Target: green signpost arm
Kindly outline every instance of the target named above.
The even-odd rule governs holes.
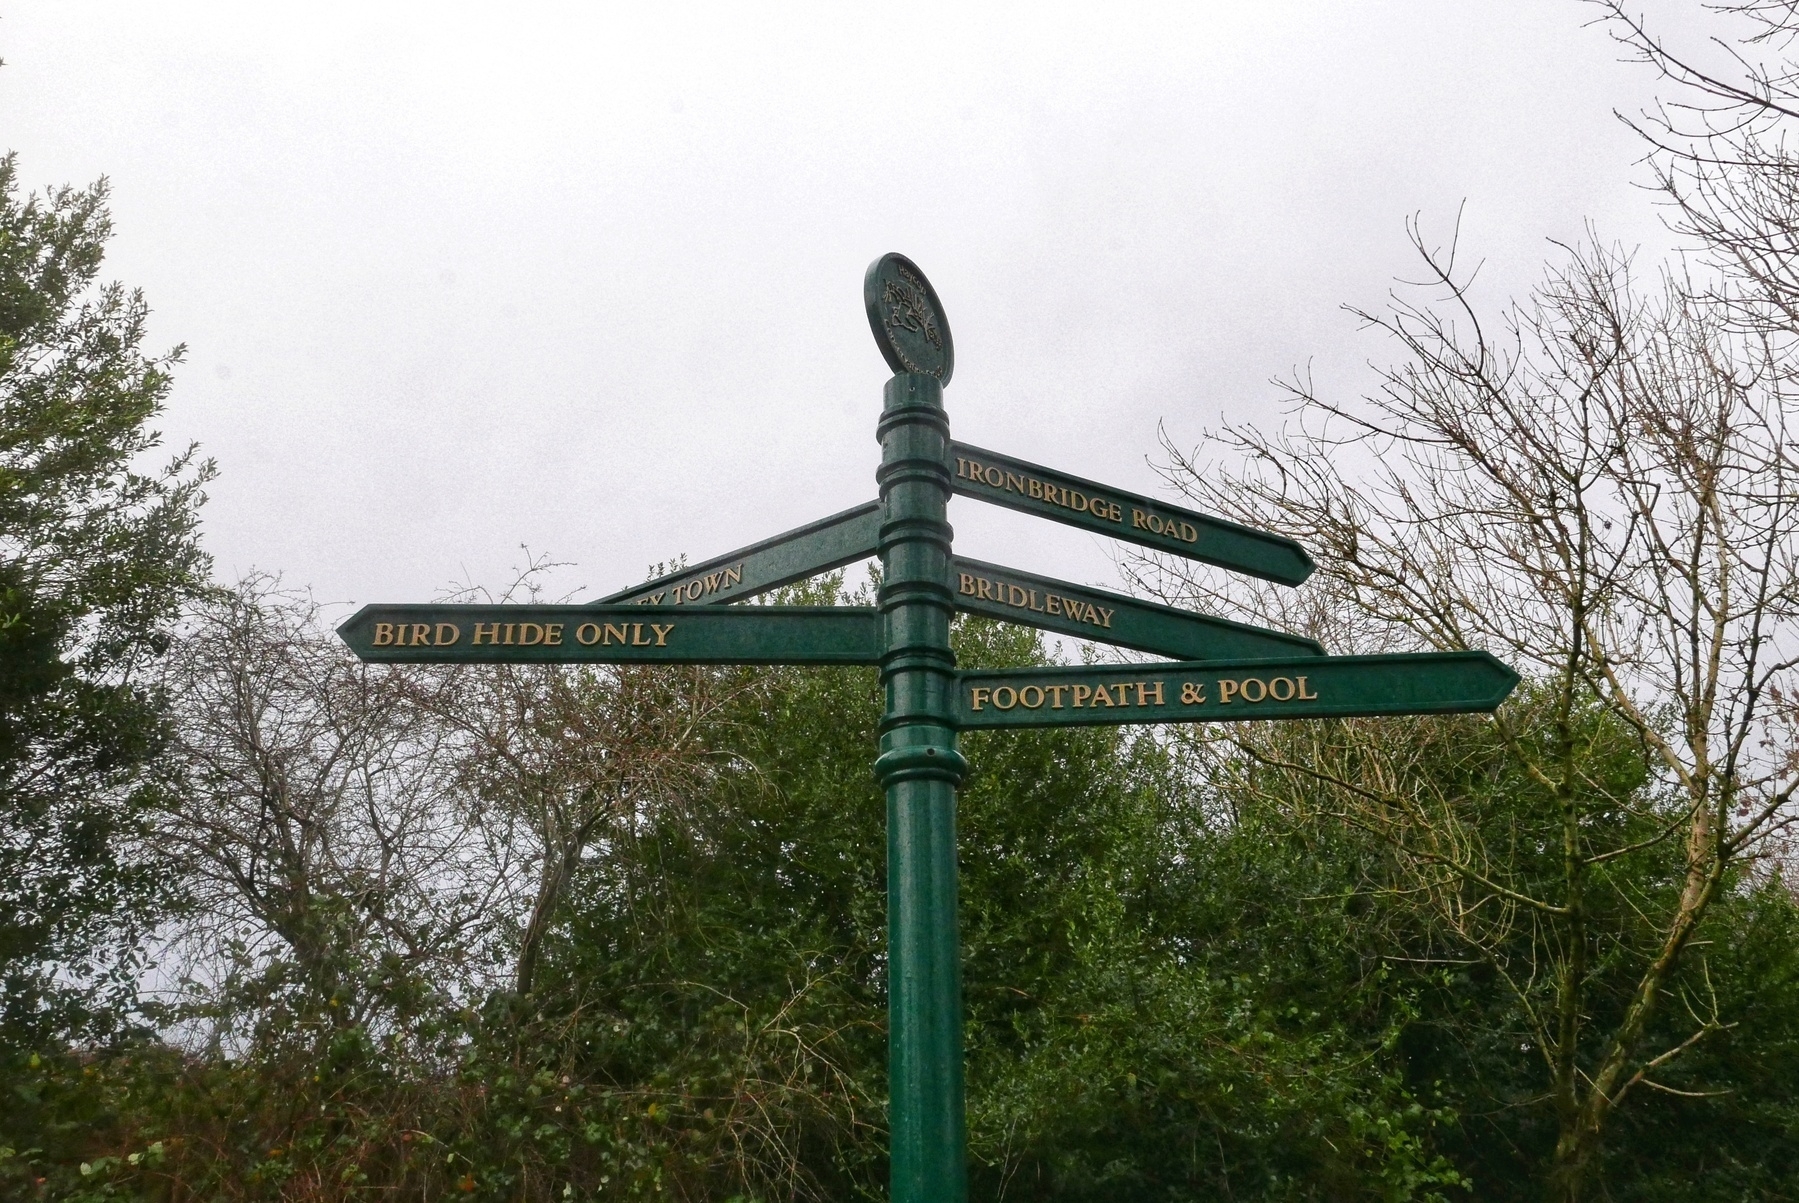
[[[878,550],[881,515],[880,502],[872,501],[777,535],[652,581],[600,598],[593,605],[645,604],[652,605],[681,605],[734,602],[874,556]]]
[[[478,663],[517,662],[558,663],[876,664],[881,658],[882,633],[880,613],[869,607],[717,607],[441,604],[443,605],[368,605],[340,625],[337,632],[361,660],[379,662]]]
[[[1291,539],[1185,509],[959,442],[951,444],[953,463],[952,489],[957,493],[1286,585],[1298,585],[1310,575],[1315,566],[1303,548]]]
[[[1323,654],[1322,646],[1305,637],[1204,615],[962,557],[951,558],[957,610],[1029,625],[1086,639],[1188,660]],[[715,605],[731,603],[875,554],[879,546],[880,502],[860,506],[663,578],[609,596],[593,604]]]
[[[958,725],[963,729],[1008,727],[1257,720],[1482,712],[1493,711],[1519,683],[1519,675],[1484,651],[1453,652],[1074,667],[965,672],[958,675]]]
[[[1213,617],[957,556],[953,564],[957,608],[964,612],[1035,626],[1081,638],[1187,660],[1240,659],[1324,654],[1324,649],[1314,639]]]

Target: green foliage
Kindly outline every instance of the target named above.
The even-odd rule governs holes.
[[[141,294],[95,283],[109,229],[105,184],[20,198],[13,157],[0,158],[0,984],[0,1035],[19,1041],[47,1028],[102,1024],[110,1017],[94,992],[69,989],[70,983],[125,988],[131,965],[105,956],[121,924],[140,917],[161,876],[156,864],[121,853],[161,780],[158,767],[167,736],[163,705],[145,674],[163,650],[182,601],[201,586],[207,566],[194,530],[209,465],[195,463],[191,450],[150,476],[136,466],[159,442],[147,425],[162,409],[179,350],[155,359],[141,353],[148,311]]]
[[[1324,856],[1284,868],[1267,831],[1214,825],[1180,764],[1156,741],[1086,730],[986,734],[967,742],[975,772],[963,791],[959,821],[971,1132],[976,1197],[1097,1199],[1201,1198],[1226,1189],[1239,1198],[1425,1198],[1460,1181],[1423,1143],[1441,1116],[1405,1094],[1391,1049],[1406,1012],[1384,988],[1378,966],[1346,946],[1344,929],[1282,905],[1291,887],[1343,882]],[[593,858],[546,961],[545,988],[580,1034],[585,1053],[549,1069],[632,1093],[688,1131],[685,1180],[698,1197],[881,1197],[885,1174],[881,1109],[885,1058],[884,806],[868,766],[881,702],[872,671],[755,673],[726,740],[743,767],[675,824],[617,837],[635,850]],[[1042,662],[1037,637],[1014,627],[969,621],[957,633],[963,663],[998,666]]]
[[[175,1186],[197,1197],[349,1199],[382,1194],[492,1198],[882,1198],[885,1178],[884,807],[869,767],[881,699],[869,670],[745,670],[730,675],[737,697],[715,737],[728,770],[652,826],[609,830],[586,860],[546,946],[539,984],[529,997],[497,994],[476,1010],[420,1014],[396,1031],[334,1030],[329,1041],[266,1030],[236,1059],[145,1053],[39,1067],[34,1131],[12,1121],[13,1175],[147,1199]],[[1379,961],[1355,947],[1341,901],[1294,909],[1293,895],[1342,895],[1335,858],[1262,824],[1221,822],[1170,750],[1155,741],[1085,730],[988,734],[969,746],[976,772],[962,795],[963,919],[976,1197],[1101,1200],[1155,1198],[1427,1198],[1454,1189],[1458,1176],[1428,1150],[1441,1110],[1405,1093],[1394,1038],[1411,1013]],[[997,624],[967,623],[958,634],[965,662],[999,665],[1041,660],[1035,636]]]
[[[1390,967],[1390,990],[1403,991],[1410,1017],[1395,1033],[1406,1093],[1435,1102],[1454,1121],[1438,1125],[1429,1146],[1475,1182],[1483,1200],[1537,1199],[1558,1136],[1538,1018],[1552,1010],[1558,989],[1544,949],[1558,938],[1554,925],[1499,895],[1553,895],[1563,876],[1563,799],[1524,768],[1495,723],[1472,718],[1273,727],[1256,735],[1256,759],[1214,779],[1227,794],[1279,819],[1279,826],[1328,843],[1333,870],[1358,900],[1346,934]],[[1780,875],[1747,864],[1736,869],[1706,931],[1668,983],[1667,998],[1641,1043],[1645,1059],[1675,1050],[1619,1112],[1595,1179],[1611,1199],[1787,1198],[1795,1159],[1794,973],[1799,972],[1799,910]],[[1679,802],[1652,771],[1641,740],[1605,708],[1591,703],[1563,716],[1553,691],[1526,687],[1505,709],[1510,731],[1527,748],[1572,738],[1585,847],[1622,851],[1593,864],[1583,880],[1588,957],[1582,964],[1583,1022],[1602,1028],[1623,1014],[1646,960],[1658,953],[1666,916],[1679,904],[1684,865]],[[1350,792],[1321,781],[1368,781],[1377,765],[1397,795],[1401,784],[1428,784],[1434,839],[1478,850],[1488,886],[1444,870],[1435,880],[1394,848],[1428,846],[1390,807],[1358,807]],[[1600,1050],[1588,1048],[1577,1068],[1588,1073]]]
[[[421,982],[402,1006],[348,1016],[245,996],[218,1005],[256,1010],[237,1047],[181,1052],[154,1043],[106,1052],[14,1057],[5,1067],[10,1109],[0,1115],[0,1193],[59,1199],[875,1200],[885,1196],[885,809],[870,767],[881,700],[872,670],[721,670],[714,684],[729,700],[709,731],[715,769],[676,803],[618,817],[595,837],[551,925],[533,992],[496,991],[463,1004]],[[1437,1200],[1538,1198],[1540,1162],[1554,1136],[1514,995],[1447,928],[1401,893],[1391,847],[1357,826],[1322,820],[1319,792],[1240,755],[1201,761],[1180,741],[1091,727],[972,735],[959,816],[973,1198],[1021,1200]],[[1689,1050],[1651,1094],[1615,1130],[1599,1177],[1619,1200],[1790,1198],[1799,1056],[1799,908],[1773,875],[1736,884],[1679,997],[1718,1008],[1737,1025]],[[1542,843],[1555,828],[1539,785],[1515,771],[1480,719],[1365,724],[1361,736],[1402,742],[1433,779],[1515,837],[1514,880],[1554,871]],[[1676,854],[1652,844],[1620,862],[1595,906],[1620,947],[1631,946]],[[1596,791],[1652,790],[1633,745],[1594,716],[1583,729],[1583,768]],[[1037,636],[1015,627],[968,620],[956,634],[964,664],[1019,667],[1044,660]],[[1667,1008],[1656,1041],[1680,1039],[1679,1007]],[[1528,696],[1514,717],[1527,738],[1536,730]],[[1622,971],[1611,963],[1593,970],[1600,988]]]

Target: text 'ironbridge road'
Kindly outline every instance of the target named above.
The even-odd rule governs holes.
[[[1306,551],[1291,539],[1178,507],[959,442],[951,442],[953,491],[961,494],[1283,584],[1298,585],[1312,573],[1314,566]]]

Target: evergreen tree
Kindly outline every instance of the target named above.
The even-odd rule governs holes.
[[[54,1025],[85,1025],[107,1019],[94,988],[127,980],[118,953],[157,889],[160,873],[134,850],[132,836],[158,788],[167,735],[164,707],[150,676],[184,600],[202,587],[208,565],[197,541],[197,510],[212,467],[188,450],[157,470],[142,467],[160,438],[148,425],[162,410],[180,348],[154,358],[143,353],[148,308],[140,292],[96,282],[110,228],[106,182],[21,197],[13,155],[0,159],[0,1026],[0,1034],[17,1041]]]

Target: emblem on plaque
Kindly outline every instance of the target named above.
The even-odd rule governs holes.
[[[873,262],[865,275],[864,298],[871,329],[886,361],[895,372],[909,372],[934,376],[943,384],[949,383],[954,363],[953,343],[948,325],[935,290],[914,263],[902,255],[890,253]]]

